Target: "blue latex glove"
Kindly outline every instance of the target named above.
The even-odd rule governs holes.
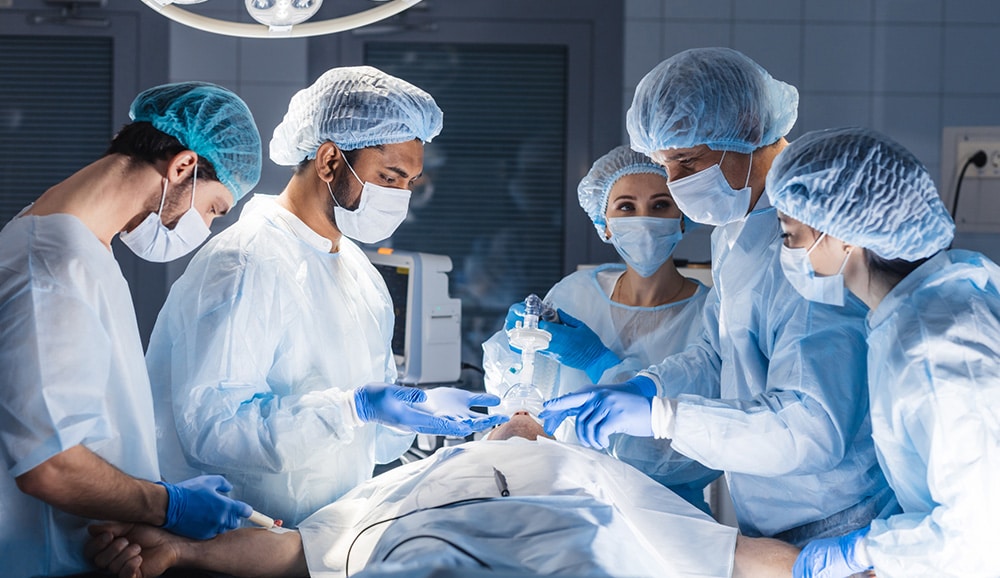
[[[552,333],[552,339],[548,347],[544,352],[557,360],[560,364],[585,371],[592,382],[597,383],[607,369],[621,362],[618,356],[604,345],[599,336],[583,322],[558,309],[559,322],[539,321],[539,328]]]
[[[221,494],[231,490],[232,486],[224,477],[217,475],[203,475],[175,484],[157,482],[166,488],[168,495],[166,521],[162,527],[173,533],[200,540],[206,540],[240,525],[241,518],[248,518],[253,510],[248,504],[230,498]]]
[[[358,416],[362,421],[378,423],[411,432],[462,437],[493,426],[493,416],[483,416],[477,420],[459,419],[435,415],[433,406],[423,404],[429,399],[425,391],[412,387],[405,387],[381,383],[371,383],[355,390],[355,403]]]
[[[485,430],[509,421],[509,417],[504,415],[488,415],[472,411],[470,408],[474,406],[489,407],[499,406],[501,400],[498,396],[487,393],[475,393],[460,389],[448,387],[439,387],[423,391],[427,399],[417,405],[435,416],[456,420],[467,424],[476,432]]]
[[[569,394],[546,402],[543,411],[538,415],[543,421],[545,431],[551,435],[563,420],[572,416],[576,416],[576,433],[580,442],[584,445],[598,449],[607,448],[610,442],[610,435],[614,433],[624,433],[639,437],[652,437],[651,416],[651,399],[643,396],[625,392],[606,389],[598,389],[594,391]]]
[[[581,388],[572,393],[577,394],[582,394],[602,391],[614,391],[641,396],[650,399],[656,396],[657,392],[655,382],[648,377],[638,375],[627,381],[613,384],[600,384]],[[549,435],[553,435],[556,429],[567,417],[575,416],[579,413],[575,407],[567,410],[551,411],[545,414],[548,418],[544,420],[544,428]],[[543,414],[539,414],[540,419]]]
[[[583,393],[601,390],[609,390],[640,395],[651,399],[657,395],[657,389],[655,383],[651,378],[642,375],[638,375],[624,382],[611,384],[599,384],[578,389],[573,393]]]
[[[861,547],[864,539],[868,533],[871,527],[866,527],[840,537],[815,540],[807,544],[797,557],[793,569],[793,578],[842,578],[871,569],[872,567]]]

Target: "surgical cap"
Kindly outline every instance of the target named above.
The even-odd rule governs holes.
[[[415,86],[370,66],[333,68],[328,71],[309,87],[300,91],[293,96],[283,120],[275,129],[270,145],[270,157],[276,164],[290,166],[315,157],[316,151],[326,141],[334,142],[341,150],[351,150],[418,139],[428,143],[441,131],[443,114],[429,94]]]
[[[738,51],[726,48],[701,48],[684,51],[660,63],[642,79],[636,89],[631,107],[627,113],[627,128],[633,149],[648,155],[660,150],[695,147],[704,144],[712,149],[745,153],[776,142],[790,131],[797,118],[798,92],[793,86],[777,80],[755,62]]]
[[[917,260],[928,257],[949,246],[954,236],[954,224],[925,168],[916,157],[902,146],[885,136],[866,128],[844,128],[810,132],[797,139],[777,156],[766,179],[766,190],[774,206],[790,217],[847,243],[865,248],[886,259]]]
[[[262,151],[260,136],[248,106],[234,93],[217,85],[201,82],[182,82],[153,87],[139,94],[131,104],[129,115],[134,122],[150,122],[154,128],[179,140],[182,145],[210,162],[219,180],[233,195],[236,202],[256,186],[260,178]]]
[[[643,154],[632,151],[629,147],[624,145],[615,148],[597,160],[578,186],[578,198],[581,206],[592,220],[601,238],[605,235],[606,220],[605,213],[610,192],[615,183],[622,177],[627,175],[644,173],[660,175],[666,182],[667,176],[666,171]]]

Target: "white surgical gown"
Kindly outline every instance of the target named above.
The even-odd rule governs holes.
[[[872,522],[867,547],[879,577],[950,576],[993,578],[1000,575],[1000,549],[997,545],[997,525],[1000,520],[1000,267],[978,253],[956,250],[937,254],[901,281],[869,316],[869,377],[873,434],[881,463],[903,509],[903,514]]]
[[[234,486],[232,496],[247,502],[259,511],[293,525],[371,476],[375,462],[390,462],[408,449],[413,435],[401,435],[374,424],[358,424],[350,402],[354,389],[370,382],[393,382],[397,375],[390,344],[393,330],[393,308],[383,280],[359,248],[344,237],[338,253],[329,253],[330,243],[268,196],[257,195],[245,206],[240,220],[201,249],[172,288],[156,323],[146,355],[154,393],[161,468],[166,479],[173,482],[203,472],[224,474]]]
[[[721,525],[630,466],[598,452],[542,438],[537,441],[515,438],[503,441],[479,441],[446,448],[428,458],[389,471],[364,484],[304,521],[299,528],[310,575],[314,578],[344,577],[347,561],[352,576],[365,567],[418,570],[432,565],[479,568],[478,558],[496,572],[520,572],[529,575],[661,577],[729,577],[733,569],[736,529]],[[501,498],[493,468],[504,475],[510,495]],[[437,506],[464,500],[471,501],[446,507]]]
[[[805,301],[785,279],[779,261],[781,229],[774,208],[757,208],[746,219],[717,228],[712,233],[713,285],[705,306],[703,334],[688,349],[643,372],[658,382],[659,395],[678,399],[673,448],[707,466],[725,471],[741,530],[751,536],[769,536],[830,517],[888,490],[875,456],[868,413],[864,316],[868,310],[852,296],[842,308]]]
[[[90,520],[63,512],[19,491],[14,479],[67,449],[82,445],[130,476],[158,481],[150,388],[129,288],[110,250],[76,217],[65,214],[17,217],[0,232],[0,452],[8,473],[0,476],[0,565],[4,576],[21,577],[81,572],[93,568],[82,554]]]
[[[595,332],[606,346],[619,356],[621,363],[605,372],[603,383],[628,379],[638,371],[684,349],[700,332],[701,313],[708,289],[700,284],[692,297],[675,303],[654,307],[632,307],[612,301],[609,296],[626,267],[621,264],[606,264],[596,268],[572,273],[551,288],[544,300],[583,322]],[[720,474],[672,450],[670,441],[616,434],[607,452],[632,465],[700,507],[706,508],[702,489]],[[520,355],[511,351],[505,330],[500,330],[483,344],[486,390],[501,397],[518,379],[509,369],[520,366]],[[563,366],[549,357],[536,355],[534,382],[547,400],[594,385],[584,371]],[[556,438],[577,444],[572,417],[557,430]]]

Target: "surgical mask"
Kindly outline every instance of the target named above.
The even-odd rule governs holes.
[[[642,277],[650,277],[668,260],[683,236],[680,218],[637,217],[608,218],[608,227],[611,233],[611,238],[605,241],[612,244],[624,261]]]
[[[668,187],[674,200],[685,215],[696,222],[718,226],[727,224],[744,218],[750,207],[751,191],[749,180],[752,164],[752,151],[745,186],[737,191],[731,187],[720,167],[726,153],[725,151],[719,163],[686,177],[668,182]]]
[[[790,248],[782,244],[781,248],[780,263],[785,276],[802,297],[810,301],[843,307],[845,298],[844,294],[845,288],[843,273],[853,248],[849,249],[837,274],[828,276],[816,276],[810,260],[809,256],[826,234],[824,232],[809,249],[801,248]]]
[[[162,221],[161,216],[163,210],[168,182],[164,177],[160,208],[156,213],[151,213],[136,227],[130,232],[120,232],[119,239],[141,258],[153,262],[167,262],[178,258],[196,249],[210,234],[210,230],[194,205],[197,176],[197,164],[194,170],[191,195],[191,206],[181,217],[173,229],[169,229]]]
[[[362,187],[361,198],[358,208],[354,212],[341,207],[334,196],[331,185],[327,183],[328,189],[335,204],[334,212],[337,228],[347,237],[363,243],[377,243],[390,237],[406,217],[411,193],[407,190],[384,187],[362,181],[345,158],[345,163]]]

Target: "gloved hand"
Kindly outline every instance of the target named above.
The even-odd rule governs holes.
[[[433,406],[423,404],[428,398],[426,392],[414,387],[405,387],[381,383],[371,383],[355,390],[355,403],[357,414],[362,421],[379,423],[417,433],[463,437],[492,426],[494,416],[484,416],[476,421],[435,415]]]
[[[551,342],[544,352],[557,360],[560,364],[585,371],[592,382],[597,383],[607,369],[621,362],[618,356],[604,345],[599,336],[583,322],[558,309],[559,322],[539,321],[539,328],[552,334]]]
[[[232,499],[221,494],[232,490],[232,486],[224,477],[217,475],[203,475],[176,484],[157,482],[166,488],[168,495],[166,521],[162,527],[170,532],[198,540],[210,539],[216,535],[235,528],[240,525],[240,519],[249,517],[253,509],[246,503]]]
[[[597,389],[593,391],[569,394],[546,402],[543,410],[538,417],[544,421],[543,427],[548,434],[552,435],[561,422],[568,417],[576,416],[576,434],[582,444],[598,449],[606,448],[610,444],[609,436],[614,433],[624,433],[639,437],[652,437],[651,412],[651,399],[641,395],[605,389]]]
[[[501,399],[495,395],[487,393],[475,393],[460,389],[448,387],[439,387],[423,391],[427,399],[418,405],[437,417],[452,419],[469,425],[476,432],[485,430],[508,421],[508,416],[500,415],[488,415],[471,411],[470,407],[477,406],[492,407],[497,406],[501,403]]]
[[[657,390],[655,382],[649,377],[642,375],[636,375],[636,376],[624,382],[609,384],[599,384],[578,389],[573,393],[586,393],[601,390],[607,390],[616,391],[638,395],[649,398],[654,398],[657,394]]]
[[[793,578],[842,578],[873,568],[863,546],[870,527],[865,527],[840,537],[815,540],[807,544],[798,556],[793,567]]]

